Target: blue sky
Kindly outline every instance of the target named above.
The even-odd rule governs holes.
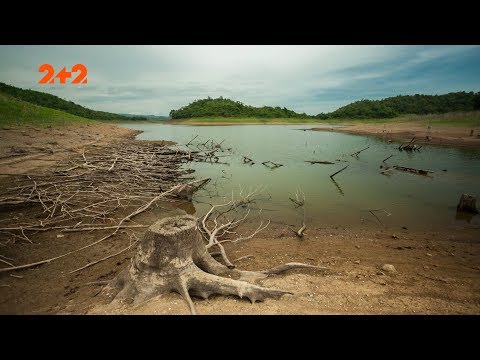
[[[0,81],[17,86],[51,93],[93,109],[121,113],[167,115],[171,109],[177,109],[197,99],[221,96],[255,106],[279,106],[310,114],[332,111],[355,100],[366,99],[379,99],[391,96],[413,94],[442,94],[455,91],[480,91],[480,46],[449,45],[445,46],[354,45],[350,46],[266,46],[262,45],[244,46],[100,46],[0,46]],[[43,75],[37,71],[42,63],[50,63],[57,71],[66,65],[69,70],[73,64],[81,63],[88,67],[88,85],[41,85],[37,83]]]

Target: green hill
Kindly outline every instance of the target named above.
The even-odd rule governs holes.
[[[62,111],[85,118],[97,120],[144,120],[147,118],[139,117],[130,117],[117,114],[100,111],[96,111],[82,106],[50,94],[32,90],[26,90],[0,82],[0,92],[13,96],[14,98],[45,107]]]
[[[235,101],[221,97],[214,99],[210,98],[197,100],[177,110],[170,110],[170,117],[174,119],[203,118],[208,117],[241,118],[313,118],[305,113],[299,114],[286,108],[263,106],[265,107],[256,107],[245,105],[239,101]]]
[[[78,123],[84,123],[93,122],[93,120],[88,119],[61,111],[37,105],[21,100],[17,99],[10,95],[0,92],[0,125],[15,124],[24,124],[47,125]]]
[[[408,115],[443,114],[453,112],[466,112],[480,110],[480,92],[455,92],[442,95],[401,95],[380,100],[363,100],[357,101],[342,107],[330,113],[322,113],[315,116],[319,119],[368,119],[391,118],[397,117],[403,115]]]

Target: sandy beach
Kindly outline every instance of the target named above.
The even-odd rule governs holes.
[[[459,127],[435,125],[431,126],[415,123],[391,123],[383,124],[351,124],[339,127],[323,128],[311,128],[315,131],[333,131],[344,132],[353,134],[370,135],[383,138],[387,140],[394,140],[404,142],[409,142],[414,136],[416,144],[428,144],[449,145],[463,147],[480,148],[480,127],[467,128]]]

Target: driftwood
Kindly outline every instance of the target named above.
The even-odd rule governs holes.
[[[419,175],[425,176],[429,176],[430,173],[433,173],[433,171],[429,170],[418,169],[412,168],[395,165],[390,167],[386,167],[381,173],[385,175],[389,175],[393,170],[397,170],[412,173]]]
[[[385,213],[387,217],[388,216],[391,216],[391,213],[388,213],[385,209],[381,208],[382,209],[372,209],[367,211],[371,214],[372,214],[381,225],[384,225],[382,221],[380,219],[375,213],[375,212],[380,211]]]
[[[398,148],[401,152],[402,150],[409,151],[419,151],[422,146],[419,146],[419,147],[415,144],[413,143],[417,140],[416,139],[414,136],[406,146],[403,142]]]
[[[381,161],[384,163],[394,155],[391,155],[389,156],[383,160]]]
[[[370,146],[367,146],[367,147],[360,150],[349,155],[352,156],[358,156],[358,154],[368,149]]]
[[[303,209],[303,213],[302,226],[297,231],[293,229],[291,227],[287,227],[298,237],[303,238],[306,228],[307,228],[306,223],[306,214],[305,199],[305,195],[301,189],[302,194],[302,198],[300,198],[298,194],[299,193],[298,189],[295,194],[295,198],[293,198],[289,197],[289,198],[292,202],[296,204],[296,208],[302,207]]]
[[[466,194],[462,194],[458,204],[457,207],[457,211],[461,211],[466,212],[477,214],[479,212],[476,206],[476,198],[473,196]]]
[[[158,200],[171,202],[191,199],[193,193],[209,180],[190,181],[194,178],[188,176],[193,170],[179,168],[184,162],[195,161],[195,153],[167,147],[157,142],[133,142],[129,141],[105,146],[93,146],[87,150],[85,148],[77,155],[58,163],[54,171],[40,175],[14,175],[10,177],[12,185],[0,188],[0,207],[30,206],[39,210],[37,215],[28,219],[15,217],[15,212],[9,211],[10,217],[3,219],[0,229],[0,245],[4,246],[17,240],[28,242],[35,242],[35,233],[52,231],[71,232],[106,230],[112,229],[110,233],[83,247],[39,261],[0,269],[1,272],[23,269],[48,263],[91,247],[116,235],[120,229],[146,226],[142,224],[125,224],[132,218],[157,204]]]
[[[5,272],[23,269],[45,264],[72,254],[88,248],[98,244],[108,239],[117,234],[123,223],[130,220],[134,217],[143,212],[149,208],[157,201],[168,196],[169,194],[173,194],[189,184],[181,184],[171,188],[171,189],[165,192],[158,195],[147,203],[137,209],[122,219],[119,223],[115,228],[113,232],[99,239],[94,242],[82,247],[57,256],[47,259],[27,264],[5,268],[0,269],[0,273]],[[72,271],[70,272],[75,272],[82,269],[86,268],[99,262],[100,261],[94,261],[78,269]],[[199,181],[205,183],[202,179]],[[193,182],[197,183],[198,181]]]
[[[408,172],[420,175],[428,176],[429,173],[433,173],[434,171],[429,170],[417,169],[413,168],[394,165],[393,168],[397,170]]]
[[[334,179],[333,178],[334,176],[343,171],[347,168],[348,168],[349,165],[346,166],[338,171],[334,173],[331,175],[330,174],[330,178]]]
[[[121,209],[127,211],[136,209],[177,184],[190,182],[194,178],[188,175],[195,170],[181,168],[182,164],[188,162],[208,162],[212,164],[226,164],[220,160],[231,153],[231,149],[222,149],[223,141],[219,142],[210,139],[199,145],[198,136],[194,136],[187,144],[187,150],[164,146],[164,142],[139,141],[135,142],[128,141],[106,146],[93,146],[83,149],[76,155],[57,164],[53,172],[42,175],[35,174],[27,175],[11,175],[10,179],[14,185],[0,189],[0,206],[38,206],[44,215],[34,222],[16,218],[12,215],[10,219],[5,219],[0,229],[0,246],[20,240],[27,242],[32,241],[29,234],[36,231],[47,231],[55,229],[65,231],[87,231],[86,229],[105,227],[116,227],[121,219],[117,214]],[[177,192],[168,194],[162,201],[191,200],[195,187],[187,186]]]
[[[263,164],[263,165],[270,168],[271,169],[273,169],[283,166],[283,164],[275,163],[271,161],[266,161],[261,163]]]
[[[261,220],[258,227],[248,235],[237,235],[238,230],[250,215],[251,211],[250,203],[255,202],[255,196],[263,189],[256,188],[244,195],[243,189],[240,190],[239,199],[234,199],[233,194],[231,200],[222,204],[211,205],[210,209],[201,219],[199,223],[199,228],[206,243],[206,247],[209,251],[214,248],[218,249],[223,263],[230,268],[236,267],[228,258],[224,248],[223,244],[227,242],[235,243],[252,238],[257,234],[269,226],[270,220],[265,223]],[[225,238],[233,235],[233,238]],[[244,212],[243,216],[240,214]]]
[[[304,161],[311,164],[335,164],[334,162],[326,161],[309,160]]]
[[[295,198],[289,197],[290,200],[294,203],[295,203],[296,207],[300,207],[304,205],[305,203],[305,195],[302,190],[302,192],[303,198],[300,198],[298,192],[299,191],[296,191],[295,196]]]
[[[340,186],[335,180],[332,176],[331,178],[332,182],[333,182],[337,189],[340,194],[340,195],[344,196],[344,193]]]
[[[214,294],[229,295],[235,295],[241,298],[246,297],[253,303],[268,298],[277,299],[286,294],[293,294],[286,291],[274,289],[270,289],[247,282],[263,279],[273,274],[279,274],[291,269],[300,268],[309,268],[325,270],[326,268],[300,263],[289,263],[262,271],[241,271],[237,269],[230,269],[217,261],[208,253],[197,225],[197,219],[190,215],[181,215],[160,220],[153,224],[147,231],[142,239],[129,267],[124,270],[106,286],[103,290],[106,295],[113,297],[113,301],[124,301],[136,304],[141,303],[157,295],[170,292],[177,292],[185,299],[192,314],[197,314],[191,295],[205,299]]]
[[[243,156],[243,162],[247,164],[253,165],[254,163],[254,161],[250,158],[246,156]]]

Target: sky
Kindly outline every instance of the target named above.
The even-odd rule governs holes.
[[[165,115],[198,99],[221,96],[253,106],[279,106],[310,115],[331,111],[354,101],[364,99],[380,99],[396,95],[437,94],[459,91],[480,91],[480,46],[452,45],[447,46],[431,45],[414,46],[398,45],[338,45],[291,45],[287,46],[273,45],[208,45],[177,46],[173,45],[84,46],[76,45],[2,46],[0,48],[0,81],[11,85],[50,93],[92,109],[117,113]],[[71,78],[64,84],[37,84],[45,74],[38,71],[39,66],[45,63],[51,64],[57,73],[65,66],[69,71],[73,65],[80,63],[88,67],[87,84],[71,84]]]

